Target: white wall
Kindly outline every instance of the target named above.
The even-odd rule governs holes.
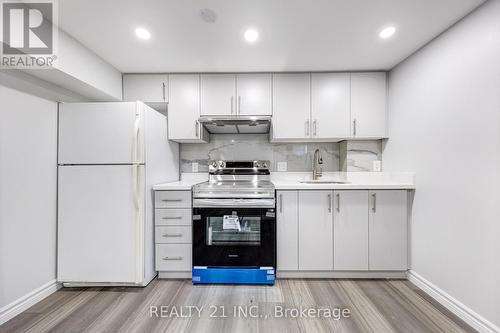
[[[384,168],[388,171],[415,171],[417,188],[413,208],[411,259],[412,270],[478,314],[500,327],[500,93],[500,0],[491,0],[432,42],[391,71],[389,81],[389,138],[384,151]]]
[[[63,31],[59,29],[58,40],[58,60],[56,68],[51,70],[25,70],[27,73],[77,93],[93,101],[117,101],[122,100],[122,73],[98,56],[92,51]]]
[[[56,179],[57,147],[57,103],[43,99],[2,86],[0,86],[0,321],[5,314],[6,307],[34,290],[56,279]]]

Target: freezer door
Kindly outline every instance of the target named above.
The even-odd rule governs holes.
[[[94,166],[59,166],[58,201],[58,278],[60,282],[125,283],[133,284],[142,282],[144,265],[144,220],[143,216],[144,198],[143,188],[144,165],[115,165],[105,166],[98,165]]]
[[[59,109],[59,164],[119,164],[144,163],[144,116],[144,104],[139,102],[119,102],[117,103],[61,103]]]

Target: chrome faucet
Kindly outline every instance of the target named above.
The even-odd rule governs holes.
[[[319,149],[316,149],[314,153],[313,160],[312,180],[317,180],[318,178],[322,176],[322,170],[320,167],[318,171],[318,165],[322,165],[323,163],[323,161],[321,153]]]

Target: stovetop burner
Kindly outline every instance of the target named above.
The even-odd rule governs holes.
[[[270,180],[269,161],[214,161],[209,164],[209,181],[193,186],[193,198],[274,198],[274,186]]]

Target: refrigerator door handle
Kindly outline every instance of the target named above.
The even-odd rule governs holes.
[[[139,140],[139,127],[140,115],[137,111],[134,124],[133,153],[132,151],[133,165],[133,173],[134,195],[134,203],[136,210],[139,210],[140,203],[139,202],[139,163],[138,158],[139,152],[138,154]]]
[[[137,111],[135,115],[134,128],[133,136],[132,157],[133,164],[140,163],[139,158],[140,153],[139,152],[139,144],[140,136],[139,138],[140,128],[140,113]]]
[[[139,160],[140,118],[140,112],[138,108],[135,115],[134,128],[133,149],[132,156],[134,164],[132,167],[133,169],[133,181],[134,187],[133,191],[135,211],[135,234],[136,238],[135,245],[135,282],[140,283],[142,279],[142,267],[141,254],[143,234],[143,229],[141,226],[141,211],[140,198],[141,180]]]

